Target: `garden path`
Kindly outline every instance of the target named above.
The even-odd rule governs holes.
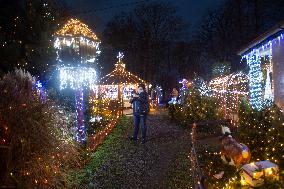
[[[190,151],[190,129],[184,129],[173,123],[168,118],[166,110],[158,110],[149,115],[147,122],[148,128],[147,134],[148,138],[146,144],[134,143],[127,138],[131,135],[132,129],[132,118],[130,117],[126,127],[121,145],[117,149],[115,158],[107,160],[94,174],[93,183],[95,188],[113,189],[115,188],[124,189],[137,188],[141,189],[145,188],[150,189],[183,188],[190,188],[191,184],[190,170],[190,163],[187,156]]]

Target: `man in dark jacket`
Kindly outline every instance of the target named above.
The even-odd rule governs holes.
[[[139,126],[141,122],[142,135],[142,139],[141,143],[144,144],[146,140],[146,131],[147,133],[146,119],[149,112],[149,104],[148,95],[146,91],[145,86],[144,84],[140,84],[138,87],[138,96],[137,94],[133,94],[133,98],[129,101],[133,104],[133,109],[134,125],[134,129],[132,139],[136,141],[137,141],[137,137],[139,130]]]

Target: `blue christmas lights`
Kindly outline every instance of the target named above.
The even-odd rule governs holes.
[[[263,102],[262,87],[263,76],[261,68],[261,63],[260,59],[259,52],[260,51],[256,50],[247,58],[247,62],[250,68],[249,73],[249,78],[250,78],[249,82],[250,96],[250,102],[253,108],[258,109],[256,110],[261,110],[263,106]]]
[[[283,38],[284,37],[282,33],[278,33],[277,35],[274,35],[268,38],[270,39],[262,42],[255,46],[255,48],[251,49],[245,53],[242,57],[244,60],[245,58],[250,69],[249,72],[249,82],[250,98],[250,102],[253,108],[257,110],[261,110],[266,104],[267,106],[267,102],[271,102],[268,105],[274,100],[274,98],[272,90],[272,86],[270,78],[269,73],[272,73],[271,65],[272,55],[272,48],[273,44],[279,43]],[[261,66],[261,58],[267,56],[269,57],[270,65],[266,68],[267,72],[265,84],[263,84],[264,82],[264,78]]]

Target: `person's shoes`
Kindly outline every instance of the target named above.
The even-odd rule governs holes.
[[[142,139],[141,144],[145,144],[145,142],[147,141],[143,140]]]
[[[136,142],[137,140],[137,138],[134,138],[133,136],[129,138],[130,140]]]

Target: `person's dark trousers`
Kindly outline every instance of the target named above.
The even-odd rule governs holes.
[[[134,115],[134,126],[133,139],[136,140],[137,140],[137,136],[139,131],[139,126],[141,123],[142,135],[142,142],[145,142],[146,138],[146,134],[147,130],[146,121],[147,115]]]

